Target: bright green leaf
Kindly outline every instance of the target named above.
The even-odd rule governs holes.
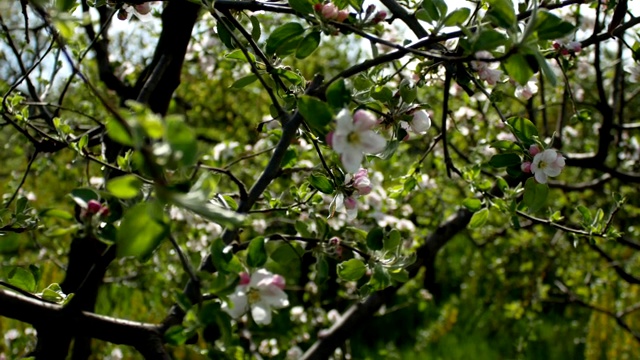
[[[329,178],[324,175],[320,174],[311,174],[308,179],[309,183],[315,188],[321,192],[327,194],[332,194],[335,190]]]
[[[469,229],[475,229],[480,227],[484,225],[488,221],[489,213],[489,209],[487,208],[483,208],[473,214],[469,223],[468,226]]]
[[[253,239],[250,243],[247,250],[247,264],[251,267],[255,268],[263,266],[266,262],[268,258],[265,247],[266,240],[262,235]]]
[[[321,35],[320,31],[312,31],[303,38],[299,43],[295,53],[296,58],[303,59],[307,57],[313,53],[317,49],[320,44],[321,39]]]
[[[120,225],[116,239],[118,257],[134,256],[143,261],[147,260],[167,235],[169,231],[168,223],[160,204],[151,202],[144,202],[138,204],[126,211]]]
[[[532,176],[526,181],[523,199],[523,203],[528,207],[530,212],[535,212],[541,209],[545,206],[549,190],[547,184],[541,184],[536,181]]]
[[[292,22],[283,25],[274,30],[271,34],[267,40],[266,45],[266,54],[275,54],[278,49],[293,38],[297,37],[303,34],[305,30],[301,24]]]
[[[128,174],[120,177],[113,178],[107,182],[106,189],[115,196],[122,199],[130,199],[135,197],[139,194],[142,183],[135,175]]]
[[[349,281],[356,281],[366,274],[366,266],[361,260],[353,258],[347,261],[338,264],[337,271],[339,277],[344,280]]]
[[[245,87],[253,83],[258,80],[258,76],[254,74],[250,74],[235,81],[230,87],[236,89],[240,89]]]

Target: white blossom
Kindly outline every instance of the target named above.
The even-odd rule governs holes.
[[[543,184],[547,182],[547,177],[554,177],[559,175],[565,166],[565,158],[555,150],[548,149],[535,155],[531,164],[530,169],[537,181]]]
[[[229,296],[229,300],[232,304],[231,308],[227,303],[223,303],[222,309],[228,313],[234,318],[239,318],[249,310],[255,322],[260,325],[267,325],[271,323],[272,317],[272,309],[280,309],[288,306],[289,302],[286,293],[282,290],[284,289],[285,281],[283,277],[272,273],[264,269],[260,269],[252,274],[249,281],[242,281],[236,288],[235,292]]]
[[[341,155],[341,159],[344,167],[347,172],[354,173],[358,171],[364,157],[364,153],[379,153],[386,147],[386,140],[380,135],[371,130],[377,123],[375,116],[370,112],[363,110],[358,110],[352,117],[348,109],[342,109],[336,117],[337,123],[337,127],[331,138],[331,143],[334,150]]]

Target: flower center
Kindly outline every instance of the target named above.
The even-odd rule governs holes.
[[[248,289],[247,297],[248,301],[250,304],[254,304],[260,301],[261,298],[260,295],[259,291],[256,289],[250,289],[249,291]]]
[[[358,132],[351,132],[347,137],[349,143],[359,143],[360,141],[360,136]]]
[[[540,168],[541,170],[546,168],[547,167],[547,163],[543,161],[540,161],[539,165],[538,166],[539,170]]]

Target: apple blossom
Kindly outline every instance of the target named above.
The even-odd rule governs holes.
[[[367,195],[373,190],[372,184],[368,176],[368,171],[361,168],[354,176],[353,181],[353,185],[359,195]]]
[[[540,152],[540,148],[537,145],[533,144],[529,146],[529,153],[533,156],[534,156]]]
[[[543,184],[547,182],[547,177],[554,177],[559,175],[565,166],[565,158],[555,150],[549,149],[535,155],[531,164],[530,169],[537,181]]]
[[[350,13],[346,10],[340,10],[337,15],[336,20],[336,21],[341,22],[342,22],[348,18],[349,14]]]
[[[340,155],[344,167],[348,172],[353,173],[359,169],[364,157],[364,153],[379,153],[385,148],[386,142],[384,138],[370,129],[378,123],[375,117],[371,112],[363,110],[358,110],[352,117],[348,109],[343,109],[338,114],[336,118],[337,122],[337,126],[330,140],[333,148]]]
[[[338,9],[333,3],[328,3],[323,6],[322,9],[321,13],[324,18],[329,20],[333,20],[337,18],[339,10]]]
[[[525,173],[530,173],[531,171],[531,162],[527,161],[526,161],[521,164],[521,170]]]
[[[421,110],[413,112],[413,118],[409,125],[414,132],[418,134],[425,134],[431,126],[431,120],[429,114],[424,110]]]
[[[281,275],[274,274],[264,269],[260,269],[252,274],[248,283],[246,283],[247,275],[241,276],[241,282],[236,288],[234,293],[229,296],[229,302],[233,305],[230,307],[227,303],[223,303],[222,309],[234,318],[238,318],[250,309],[253,318],[256,323],[260,325],[267,325],[271,323],[272,317],[271,313],[272,309],[280,309],[289,306],[287,295],[284,291],[285,279]]]
[[[126,20],[129,16],[131,14],[135,15],[139,20],[143,21],[147,21],[152,18],[151,11],[151,2],[147,2],[140,4],[125,4],[122,9],[118,14],[118,18],[121,20]]]
[[[533,80],[529,80],[524,86],[518,85],[514,93],[515,97],[521,100],[529,100],[532,96],[538,92],[538,88],[536,82]]]
[[[483,61],[471,61],[471,65],[473,69],[477,71],[479,76],[481,80],[487,81],[491,85],[495,85],[499,81],[502,74],[501,70],[493,69],[498,65]],[[487,51],[480,51],[475,53],[476,59],[493,59],[493,55]]]

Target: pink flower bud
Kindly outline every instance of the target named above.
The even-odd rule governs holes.
[[[525,173],[530,173],[531,171],[531,162],[527,161],[521,164],[521,170]]]
[[[388,14],[384,11],[379,11],[374,17],[372,21],[375,24],[377,24],[381,22],[386,19],[387,15]]]
[[[580,42],[576,41],[571,41],[573,42],[569,42],[566,46],[567,49],[575,53],[579,53],[582,49],[582,46]]]
[[[278,274],[274,275],[271,281],[272,281],[272,285],[273,285],[281,289],[282,290],[284,290],[286,284],[286,280],[280,275],[276,275]]]
[[[101,211],[102,207],[102,206],[99,201],[93,200],[89,200],[89,201],[87,204],[87,213],[88,215],[92,215],[96,214]]]
[[[331,20],[336,19],[338,15],[338,9],[333,3],[329,3],[324,5],[321,12],[323,17],[326,19]]]
[[[370,129],[379,123],[378,122],[374,114],[368,111],[364,110],[357,110],[353,116],[354,123],[358,125],[359,128],[364,129]]]
[[[357,207],[357,201],[352,197],[348,197],[344,199],[344,205],[346,209],[351,210],[356,209]]]
[[[431,126],[431,120],[428,113],[424,110],[420,110],[413,113],[413,118],[410,124],[411,129],[418,134],[425,134]]]
[[[359,178],[364,178],[368,177],[368,170],[363,168],[360,168],[354,175],[354,180],[358,179]]]
[[[376,6],[372,4],[368,6],[366,10],[365,18],[367,18],[375,11],[376,7]]]
[[[532,144],[529,149],[529,153],[532,155],[530,156],[534,156],[540,152],[540,150],[538,146],[534,144]]]
[[[102,205],[98,213],[98,215],[102,217],[106,217],[109,216],[110,212],[108,205],[104,204],[106,205]]]
[[[243,272],[239,274],[240,279],[239,284],[240,285],[247,285],[250,283],[251,279],[248,273]]]
[[[563,47],[560,51],[561,54],[565,56],[570,55],[570,53],[568,49],[564,48]]]
[[[559,50],[562,46],[559,42],[555,41],[554,41],[552,45],[555,50]]]
[[[326,136],[325,140],[327,144],[331,147],[333,147],[333,138],[334,132],[332,131],[330,131]]]
[[[145,2],[145,3],[134,5],[134,8],[139,14],[144,15],[148,14],[151,10],[151,8],[149,2]]]
[[[370,180],[367,176],[367,169],[362,169],[355,175],[353,185],[358,193],[358,194],[362,195],[366,195],[372,192],[372,185]]]
[[[322,3],[318,3],[313,5],[313,9],[317,12],[321,12],[323,8],[324,5]]]
[[[348,18],[349,14],[350,13],[346,10],[340,10],[337,15],[336,21],[341,22],[342,22]]]
[[[336,237],[332,237],[329,241],[330,245],[334,246],[338,246],[339,245],[341,241],[340,238]]]

